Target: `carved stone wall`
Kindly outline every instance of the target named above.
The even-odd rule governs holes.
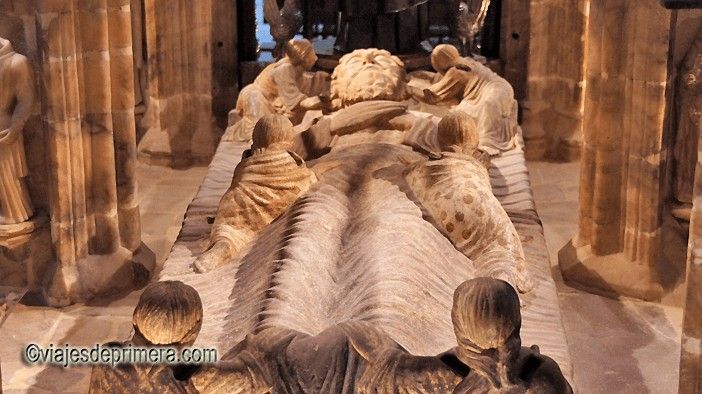
[[[32,191],[33,200],[47,201],[55,262],[37,284],[45,286],[50,304],[63,305],[89,298],[96,294],[130,286],[136,276],[130,257],[140,244],[140,226],[135,174],[136,158],[134,107],[134,83],[129,0],[97,0],[88,2],[71,0],[47,1],[31,1],[16,0],[3,2],[0,18],[20,18],[23,24],[24,48],[37,71],[37,88],[41,102],[41,123],[25,134],[37,133],[30,139],[29,162],[45,160],[44,171],[36,171],[31,175],[45,180],[43,192]],[[33,155],[32,138],[40,138],[44,155]]]
[[[552,159],[570,161],[575,160],[579,157],[582,140],[582,126],[584,44],[585,27],[587,22],[587,0],[531,0],[529,8],[529,46],[527,72],[527,91],[526,100],[523,104],[524,112],[523,128],[526,146],[526,154],[529,159],[539,159],[545,157]]]
[[[167,165],[182,166],[209,162],[223,131],[216,125],[213,108],[217,109],[222,124],[226,123],[226,107],[233,108],[237,85],[236,74],[236,2],[171,0],[145,0],[145,15],[150,99],[147,118],[149,129],[139,144],[140,158]]]

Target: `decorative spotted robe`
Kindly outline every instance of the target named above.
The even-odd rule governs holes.
[[[493,277],[507,281],[520,291],[525,293],[532,287],[527,275],[524,255],[517,231],[500,203],[493,194],[487,169],[480,161],[470,156],[454,153],[442,152],[441,158],[418,163],[411,168],[405,177],[417,198],[433,219],[435,226],[449,238],[455,247],[474,262],[477,276]]]

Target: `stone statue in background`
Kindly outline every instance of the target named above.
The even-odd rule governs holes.
[[[235,110],[242,119],[235,124],[230,138],[236,141],[250,141],[253,128],[257,121],[264,116],[270,114],[282,114],[291,119],[294,123],[298,123],[308,110],[322,110],[323,104],[319,96],[324,93],[324,85],[329,76],[326,72],[318,72],[311,75],[306,75],[317,61],[317,56],[311,43],[306,39],[288,41],[284,47],[286,56],[282,59],[266,67],[252,83],[241,90]]]
[[[553,360],[540,354],[537,345],[530,348],[521,347],[520,331],[521,321],[519,299],[514,289],[506,282],[490,278],[476,278],[463,283],[455,290],[451,315],[458,347],[431,358],[412,355],[383,331],[368,323],[353,321],[337,324],[314,336],[284,328],[272,327],[246,337],[217,365],[204,366],[192,375],[192,384],[198,391],[211,393],[324,392],[392,393],[399,392],[464,393],[482,392],[527,393],[572,393],[572,389]]]
[[[16,224],[28,220],[33,214],[33,205],[24,179],[28,174],[22,133],[25,123],[30,115],[34,100],[34,89],[32,79],[32,71],[27,58],[14,52],[10,42],[0,37],[0,224]]]
[[[509,217],[493,193],[486,164],[478,148],[479,139],[474,119],[460,110],[453,110],[441,120],[438,126],[437,137],[441,153],[431,154],[429,160],[412,165],[405,176],[407,182],[421,204],[429,213],[438,229],[450,239],[456,248],[474,262],[477,276],[492,277],[507,281],[522,292],[527,292],[533,287],[527,273],[526,263],[519,236]]]
[[[304,161],[290,149],[294,133],[292,124],[284,115],[266,115],[257,122],[253,132],[253,143],[250,150],[246,151],[242,160],[236,167],[230,189],[222,198],[212,230],[209,248],[195,261],[195,269],[200,272],[205,272],[223,265],[231,258],[237,256],[243,248],[258,232],[275,219],[302,195],[317,179],[314,173],[306,167]]]
[[[141,295],[133,314],[133,338],[125,343],[113,342],[105,345],[111,347],[135,346],[144,347],[168,346],[180,348],[192,346],[201,328],[203,316],[203,309],[201,299],[195,289],[178,281],[162,281],[149,285]],[[178,393],[198,393],[187,379],[196,370],[196,366],[157,364],[121,364],[113,368],[111,365],[97,365],[93,367],[90,382],[89,393],[126,393],[130,392],[153,393],[165,392]]]
[[[676,107],[678,116],[677,131],[674,150],[675,164],[675,172],[674,193],[677,200],[685,204],[692,204],[693,186],[697,157],[699,131],[702,126],[702,38],[696,38],[685,59],[681,69]]]
[[[488,68],[472,58],[463,58],[454,46],[443,44],[436,47],[432,53],[432,64],[437,73],[437,81],[424,91],[426,101],[433,104],[453,100],[460,100],[455,108],[465,112],[477,120],[477,127],[480,137],[480,147],[489,154],[495,155],[515,147],[518,132],[517,105],[512,87],[508,82]]]

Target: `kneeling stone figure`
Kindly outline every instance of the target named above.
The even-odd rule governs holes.
[[[266,115],[258,121],[254,129],[252,148],[244,152],[243,159],[236,167],[230,188],[221,199],[211,234],[209,247],[195,262],[195,269],[199,272],[206,272],[225,264],[239,253],[256,234],[280,215],[316,182],[317,178],[313,171],[307,168],[302,158],[291,150],[294,133],[292,123],[283,115]]]

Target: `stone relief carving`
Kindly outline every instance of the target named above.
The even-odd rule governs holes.
[[[293,136],[293,125],[285,116],[275,114],[262,117],[257,123],[253,132],[253,143],[250,150],[246,151],[235,172],[230,189],[222,198],[213,227],[210,248],[195,261],[195,268],[200,272],[205,272],[222,265],[238,254],[255,235],[284,211],[317,180],[315,174],[305,166],[304,161],[295,153],[290,150]]]
[[[478,148],[479,139],[474,119],[461,110],[454,110],[444,117],[438,125],[438,141],[441,153],[425,161],[413,165],[405,176],[418,201],[426,208],[436,224],[451,241],[457,249],[473,261],[476,268],[476,276],[492,277],[502,279],[514,285],[521,291],[525,292],[531,289],[532,285],[526,272],[526,264],[520,239],[509,217],[493,194],[488,172],[485,164],[473,156]]]
[[[406,76],[403,62],[397,57],[385,50],[371,48],[357,50],[345,55],[340,59],[339,64],[333,71],[331,86],[332,102],[336,108],[345,107],[363,101],[380,100],[403,101],[406,97]]]
[[[190,366],[150,366],[128,365],[112,368],[100,366],[93,367],[90,392],[171,390],[191,393],[338,392],[348,391],[390,393],[399,391],[468,393],[475,392],[573,393],[556,362],[540,353],[538,346],[522,347],[520,338],[521,318],[519,297],[513,287],[501,280],[489,278],[476,278],[463,283],[454,291],[451,318],[457,346],[437,356],[413,356],[381,329],[361,321],[348,321],[332,326],[315,336],[283,327],[270,327],[248,336],[238,344],[216,365]],[[202,305],[196,290],[180,282],[166,281],[149,286],[140,299],[133,316],[135,334],[130,342],[113,346],[171,344],[178,347],[191,345],[198,334],[203,315]]]
[[[516,113],[508,112],[515,103],[509,84],[481,65],[460,57],[455,47],[443,45],[436,50],[432,58],[435,67],[446,75],[435,77],[438,82],[425,89],[428,98],[440,96],[449,101],[455,93],[464,100],[436,126],[430,115],[411,112],[401,101],[407,98],[407,77],[402,61],[385,50],[360,49],[342,57],[331,78],[331,103],[336,112],[316,118],[307,130],[294,136],[292,124],[282,115],[265,115],[255,124],[253,145],[235,171],[231,189],[222,198],[210,238],[208,250],[195,260],[195,270],[205,272],[218,267],[236,258],[247,244],[267,225],[286,211],[322,176],[336,165],[334,160],[322,156],[326,153],[371,143],[386,143],[410,147],[433,158],[426,162],[426,156],[417,155],[402,164],[407,173],[403,181],[411,189],[414,202],[427,211],[438,231],[447,236],[458,250],[471,260],[477,276],[489,276],[506,280],[521,291],[528,291],[531,286],[525,272],[524,257],[516,230],[493,194],[484,161],[486,150],[498,155],[497,148],[506,149],[513,146],[516,133]],[[267,104],[260,86],[268,86],[264,91],[293,92],[292,103],[307,101],[291,79],[268,78],[264,73],[257,81],[268,84],[254,86],[243,96],[258,97],[262,101],[250,103],[255,109]],[[309,169],[304,165],[304,160],[320,159]],[[312,63],[314,56],[310,49],[302,49]],[[376,154],[372,159],[384,164],[383,154]],[[306,48],[308,43],[296,41],[297,48]],[[351,172],[362,171],[366,168],[347,168]],[[294,67],[289,63],[282,63],[280,67]],[[461,189],[469,190],[468,194],[458,194]]]
[[[192,268],[200,273],[236,272],[238,288],[228,309],[228,325],[237,331],[223,363],[185,371],[165,369],[153,373],[170,384],[177,373],[186,392],[265,392],[293,385],[303,392],[377,389],[391,392],[398,387],[429,392],[572,392],[555,362],[539,354],[538,348],[521,348],[519,333],[521,319],[518,292],[527,293],[533,288],[520,238],[507,213],[493,193],[489,172],[491,158],[484,147],[479,116],[506,116],[502,111],[467,110],[458,103],[466,98],[486,107],[513,99],[496,78],[482,73],[473,78],[466,59],[435,56],[436,67],[445,73],[427,76],[425,88],[414,89],[401,61],[386,51],[366,48],[344,56],[331,78],[329,113],[301,108],[294,117],[306,119],[294,129],[291,114],[273,109],[240,121],[238,125],[255,120],[252,135],[253,143],[235,169],[231,185],[220,202],[205,252],[197,257]],[[423,89],[440,93],[451,68],[470,75],[458,77],[456,95],[437,100]],[[451,295],[458,285],[453,301],[453,327],[459,347],[437,356],[432,355],[451,346]],[[409,110],[414,104],[406,100],[409,93],[433,103],[421,103],[433,111]],[[257,85],[246,94],[262,99],[253,108],[268,100]],[[148,383],[143,374],[135,370],[122,379]],[[115,378],[93,374],[94,381]],[[518,128],[508,138],[513,144]]]
[[[27,58],[14,52],[11,43],[7,40],[0,37],[0,98],[0,225],[21,223],[29,219],[33,214],[32,202],[24,179],[28,174],[22,133],[24,125],[31,113],[31,109],[34,101],[34,90],[32,80],[32,72]]]
[[[252,83],[241,90],[235,110],[242,119],[230,127],[225,138],[240,141],[247,141],[251,140],[253,128],[258,120],[268,114],[282,114],[288,116],[294,123],[298,123],[307,111],[322,109],[323,103],[319,96],[324,94],[328,74],[324,72],[308,73],[317,60],[312,44],[306,39],[288,41],[284,47],[286,56],[282,59],[266,67]]]
[[[437,73],[431,85],[423,90],[424,95],[423,99],[431,103],[447,102],[453,104],[458,100],[456,107],[476,119],[478,131],[480,136],[480,148],[493,155],[514,148],[516,144],[516,137],[518,133],[517,110],[517,103],[514,97],[513,89],[509,83],[491,70],[474,59],[461,57],[457,49],[450,45],[444,44],[436,47],[432,53],[432,64]]]
[[[178,281],[164,281],[155,283],[147,287],[140,297],[132,318],[134,332],[131,339],[125,343],[113,342],[106,345],[112,347],[139,346],[160,346],[187,347],[192,345],[199,333],[203,317],[203,309],[201,300],[196,290]],[[192,373],[189,366],[171,366],[163,364],[151,365],[122,364],[115,367],[108,365],[93,366],[90,382],[90,393],[164,392],[197,393],[193,385],[183,377]]]

